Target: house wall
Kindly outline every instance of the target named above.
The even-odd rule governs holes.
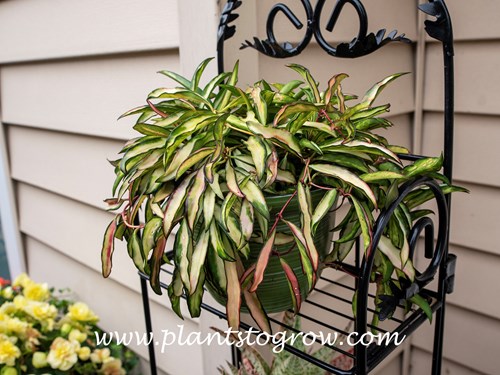
[[[119,0],[7,0],[0,2],[0,93],[2,119],[28,269],[33,278],[60,287],[70,287],[100,315],[103,328],[112,331],[144,331],[139,281],[122,245],[115,250],[114,272],[107,281],[101,278],[99,253],[103,231],[112,216],[104,210],[103,198],[109,197],[113,174],[105,159],[113,159],[125,140],[133,136],[130,119],[116,120],[119,114],[144,102],[145,95],[154,88],[169,85],[168,80],[154,72],[164,69],[190,73],[202,58],[215,54],[216,0]],[[495,0],[449,1],[456,34],[456,139],[455,174],[457,182],[471,189],[471,195],[458,194],[453,199],[451,239],[452,251],[459,256],[455,293],[450,296],[447,314],[444,357],[447,374],[496,374],[500,359],[489,351],[500,335],[499,273],[500,253],[492,235],[500,223],[500,176],[495,145],[500,138],[498,97],[500,56],[497,46],[500,42],[500,27],[497,21],[500,5]],[[418,32],[415,1],[385,0],[366,0],[371,31],[384,27],[402,31],[417,43],[393,45],[356,61],[331,58],[313,43],[305,54],[287,61],[268,59],[251,50],[238,50],[241,42],[256,35],[263,36],[265,17],[272,1],[263,0],[258,2],[246,1],[242,7],[238,35],[227,44],[226,69],[237,59],[241,60],[242,83],[254,82],[258,77],[278,82],[295,76],[283,66],[292,61],[308,66],[317,79],[324,82],[334,73],[345,72],[351,76],[344,84],[346,91],[361,93],[377,80],[397,71],[414,72],[395,81],[378,102],[392,102],[390,117],[397,126],[386,135],[393,141],[427,154],[439,154],[441,148],[442,100],[441,56],[439,46]],[[176,347],[158,356],[159,368],[169,374],[210,374],[229,357],[229,351],[211,347]],[[432,331],[428,326],[417,332],[380,372],[386,374],[429,374]],[[155,329],[178,329],[179,322],[171,311],[167,297],[151,296]],[[332,42],[353,39],[356,26],[346,18],[354,14],[348,10],[331,38]],[[199,319],[182,321],[187,331],[208,331],[212,325],[224,326],[208,313]],[[285,25],[277,27],[277,35],[292,41],[300,40],[301,34]],[[146,347],[135,346],[140,355],[147,357]]]

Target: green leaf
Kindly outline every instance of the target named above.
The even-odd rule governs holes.
[[[298,183],[297,187],[298,193],[298,198],[301,211],[302,222],[302,226],[304,238],[306,242],[306,247],[308,251],[312,266],[314,271],[317,271],[319,264],[319,255],[313,240],[312,232],[311,211],[311,200],[309,188],[308,186],[304,186],[302,183]]]
[[[325,92],[324,99],[325,104],[329,104],[336,93],[342,80],[350,76],[344,73],[340,73],[340,74],[335,75],[329,80],[328,84],[328,88]]]
[[[171,195],[167,203],[164,216],[163,222],[164,236],[168,237],[172,229],[175,224],[174,220],[179,210],[186,199],[187,191],[190,185],[192,179],[194,175],[192,174],[185,178],[177,188]]]
[[[196,105],[200,105],[202,104],[207,107],[210,111],[214,111],[212,104],[206,99],[202,96],[194,91],[176,88],[172,89],[166,88],[160,88],[155,90],[148,95],[148,99],[158,99],[162,98],[183,100]]]
[[[387,256],[387,257],[396,268],[401,269],[401,259],[400,255],[401,251],[393,245],[390,239],[385,236],[381,236],[378,247],[383,254]],[[415,270],[413,266],[411,261],[408,261],[405,266],[402,270],[408,277],[412,282],[415,277]]]
[[[280,262],[287,279],[292,299],[294,313],[297,314],[300,309],[302,300],[300,288],[300,285],[296,276],[292,269],[289,265],[284,258],[280,258]]]
[[[192,234],[189,228],[187,220],[184,218],[181,222],[178,232],[176,233],[174,245],[174,262],[179,274],[185,289],[189,295],[191,290],[190,275],[190,265],[193,253]]]
[[[305,138],[302,138],[299,143],[302,148],[307,148],[311,150],[320,155],[324,154],[323,153],[323,152],[319,146],[316,143]]]
[[[269,145],[266,141],[266,148],[269,155],[266,162],[266,180],[263,189],[273,184],[277,177],[278,171],[278,166],[279,160],[277,152],[274,146],[271,144]]]
[[[277,144],[294,153],[299,156],[301,156],[301,150],[300,145],[298,141],[292,134],[285,130],[277,128],[266,127],[254,121],[247,121],[248,128],[252,133],[263,136],[265,138],[277,143]]]
[[[112,257],[114,250],[114,240],[115,236],[114,236],[117,226],[116,222],[116,218],[111,221],[106,230],[104,235],[102,249],[101,253],[102,273],[103,277],[107,278],[110,275],[112,267]]]
[[[232,261],[236,260],[228,253],[232,250],[225,247],[218,229],[217,230],[217,225],[213,219],[209,229],[210,237],[210,242],[220,258],[228,261]]]
[[[276,179],[278,181],[287,183],[292,184],[296,184],[296,180],[294,175],[290,172],[286,170],[278,169]]]
[[[226,163],[226,182],[229,189],[234,195],[239,197],[243,199],[244,195],[239,188],[234,169],[231,164],[231,159],[227,159],[229,160]]]
[[[251,292],[255,292],[262,281],[264,277],[264,273],[266,268],[274,246],[274,242],[276,233],[275,227],[271,232],[266,242],[260,252],[256,265],[253,282],[249,290]]]
[[[321,98],[319,92],[318,87],[314,79],[311,75],[308,69],[300,65],[296,64],[289,64],[287,66],[299,73],[306,81],[308,85],[311,89],[316,103],[320,103],[321,102]]]
[[[156,243],[156,238],[159,230],[161,229],[163,221],[161,218],[157,217],[152,219],[146,223],[143,231],[142,240],[142,244],[144,259],[147,259],[150,251],[153,249]]]
[[[247,199],[244,199],[241,206],[240,216],[240,222],[243,236],[246,241],[249,241],[253,233],[254,221],[254,212],[253,207]]]
[[[244,142],[246,145],[252,156],[253,162],[255,166],[257,173],[258,179],[261,180],[264,174],[266,166],[266,161],[269,155],[266,147],[263,140],[259,137],[255,136],[251,136]]]
[[[267,315],[256,293],[252,293],[245,289],[244,288],[243,293],[245,304],[248,309],[250,314],[261,330],[270,334],[272,333],[271,326]]]
[[[388,156],[399,163],[401,163],[397,155],[388,149],[382,146],[375,144],[363,141],[353,140],[345,143],[341,140],[337,140],[321,145],[322,151],[333,151],[340,148],[350,148],[355,149],[360,151],[374,153],[383,155]]]
[[[197,115],[190,117],[185,121],[178,125],[172,132],[165,145],[166,151],[166,161],[169,161],[171,156],[174,155],[177,150],[177,148],[183,141],[194,133],[198,130],[203,128],[207,125],[213,123],[216,117],[212,115],[206,114],[197,114]]]
[[[442,167],[443,163],[443,154],[439,157],[432,157],[420,159],[411,164],[407,166],[403,169],[403,173],[408,177],[420,176],[426,174],[439,171]]]
[[[331,165],[323,164],[313,164],[309,167],[316,171],[326,175],[338,178],[343,181],[350,184],[359,189],[363,191],[366,196],[371,200],[375,207],[377,207],[377,203],[376,198],[373,192],[367,184],[356,175],[348,170],[347,169]]]
[[[296,241],[297,246],[299,250],[302,267],[303,270],[306,275],[308,282],[309,290],[311,290],[314,286],[316,278],[316,275],[313,268],[309,253],[307,249],[307,243],[302,232],[296,225],[291,222],[282,219],[283,222],[288,225]]]
[[[196,137],[187,143],[179,150],[175,154],[172,160],[168,166],[164,174],[158,180],[158,182],[164,182],[172,180],[175,178],[177,171],[180,165],[191,155],[195,145],[198,140]]]
[[[371,240],[372,224],[368,215],[364,208],[360,203],[352,194],[349,198],[354,206],[363,237],[363,242],[365,251],[368,252],[371,250]]]
[[[383,180],[387,180],[402,179],[407,177],[399,173],[388,171],[375,171],[377,172],[372,172],[363,174],[359,176],[363,181],[367,182],[371,182]]]
[[[223,96],[222,94],[220,102],[216,103],[215,107],[218,109],[225,108],[231,98],[231,91],[224,89]],[[229,79],[227,83],[227,85],[231,86],[235,86],[238,80],[239,62],[240,61],[236,61],[235,66],[234,64],[233,70]]]
[[[315,209],[311,219],[312,225],[311,225],[313,236],[316,231],[318,225],[321,221],[333,207],[337,200],[338,192],[335,188],[331,190],[327,191],[318,204]]]
[[[207,188],[205,191],[203,202],[204,225],[206,231],[208,229],[212,221],[213,221],[215,205],[215,194],[212,188]]]
[[[241,186],[241,190],[247,199],[252,205],[255,209],[257,211],[267,220],[271,219],[270,218],[269,210],[263,193],[257,184],[255,184],[252,180],[248,180],[248,182],[243,186]]]
[[[374,101],[383,89],[391,82],[397,78],[408,73],[398,73],[389,76],[378,82],[367,91],[364,96],[360,103],[355,107],[363,108],[367,108],[371,106]]]
[[[207,254],[209,238],[209,231],[202,231],[196,243],[192,254],[192,258],[190,263],[189,282],[190,287],[189,289],[192,294],[197,288],[199,281],[201,272],[203,267],[205,263],[205,259]]]
[[[196,175],[194,179],[193,183],[187,195],[186,202],[186,208],[189,227],[193,231],[195,227],[195,222],[199,212],[201,198],[206,188],[205,176],[203,169],[200,169]]]
[[[182,295],[183,285],[178,270],[174,269],[172,280],[167,289],[169,298],[172,306],[172,309],[182,320],[183,318],[180,307],[180,299]]]
[[[286,119],[295,114],[300,113],[305,113],[309,114],[312,112],[316,113],[322,108],[320,105],[316,105],[308,102],[296,102],[283,106],[276,114],[273,121],[273,124],[276,128],[282,119]]]
[[[355,156],[347,154],[337,153],[329,153],[318,157],[316,160],[323,161],[327,161],[336,165],[342,166],[351,169],[357,170],[364,173],[368,173],[370,171],[365,161]]]
[[[209,99],[215,89],[219,85],[227,78],[232,74],[228,72],[223,72],[210,80],[210,81],[205,87],[203,90],[202,95],[205,99]]]
[[[168,77],[181,84],[184,88],[189,89],[190,89],[191,85],[191,82],[185,78],[174,72],[168,71],[169,70],[165,70],[158,72]]]
[[[196,290],[190,294],[187,295],[187,303],[190,314],[192,318],[196,318],[200,316],[201,312],[201,305],[204,292],[205,274],[205,270],[201,267],[198,284]]]
[[[196,69],[193,75],[191,82],[190,89],[195,92],[198,88],[199,84],[199,82],[206,67],[213,59],[213,57],[206,59],[202,61]]]
[[[310,121],[306,121],[303,125],[305,127],[312,128],[323,132],[331,136],[336,137],[339,135],[326,124],[319,122]]]
[[[421,296],[417,294],[410,298],[410,301],[420,307],[426,315],[430,323],[431,321],[432,323],[432,318],[433,314],[432,309],[430,305],[426,299]]]
[[[155,293],[161,295],[162,291],[160,285],[160,268],[163,262],[165,249],[166,245],[166,238],[162,236],[157,241],[154,250],[153,248],[153,253],[150,259],[150,283],[151,287]]]
[[[261,94],[261,89],[255,86],[250,89],[250,96],[252,99],[255,105],[257,117],[257,118],[262,125],[266,125],[267,123],[267,104],[265,100],[263,98]]]
[[[201,162],[209,156],[213,154],[215,148],[210,147],[200,149],[195,152],[182,163],[177,170],[176,175],[176,179],[178,179],[187,171],[192,167]]]
[[[229,327],[233,330],[239,330],[240,320],[241,296],[241,289],[239,280],[238,275],[236,262],[224,261],[224,265],[227,281],[227,301],[226,308],[228,323]]]
[[[139,123],[132,128],[139,132],[147,136],[165,137],[165,138],[169,136],[171,131],[160,126],[153,125],[149,124]]]

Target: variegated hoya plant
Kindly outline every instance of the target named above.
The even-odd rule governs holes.
[[[148,275],[152,289],[161,295],[160,268],[166,263],[173,263],[173,276],[167,290],[175,312],[181,317],[180,298],[185,295],[191,316],[198,316],[205,284],[209,283],[225,293],[228,320],[231,327],[238,328],[242,303],[262,330],[270,330],[268,317],[256,294],[271,257],[278,257],[289,284],[294,310],[298,311],[304,295],[296,273],[276,248],[277,244],[289,243],[289,252],[298,252],[309,291],[313,288],[320,270],[326,266],[338,264],[349,254],[357,237],[361,236],[365,251],[370,251],[374,216],[395,199],[398,187],[407,180],[424,175],[437,177],[446,193],[455,190],[440,173],[442,158],[425,158],[405,167],[396,154],[409,152],[404,148],[392,145],[373,130],[392,126],[391,122],[379,116],[389,111],[389,104],[374,106],[374,101],[386,85],[402,74],[392,75],[375,84],[361,99],[343,93],[341,83],[348,75],[339,74],[332,77],[323,92],[306,68],[294,64],[288,65],[303,79],[271,84],[263,80],[245,89],[238,87],[238,63],[232,71],[218,75],[200,87],[200,78],[210,59],[202,62],[190,80],[170,71],[160,72],[178,83],[176,88],[160,88],[150,93],[145,105],[127,112],[122,116],[139,115],[134,128],[141,135],[126,143],[118,160],[113,161],[116,177],[113,187],[113,198],[107,200],[110,210],[118,212],[105,231],[102,252],[102,272],[105,278],[110,275],[115,239],[126,240],[129,254],[138,270]],[[391,296],[400,279],[412,280],[415,276],[406,236],[413,221],[429,212],[416,208],[431,197],[423,188],[412,193],[400,206],[400,214],[393,218],[380,243],[372,280],[377,283],[377,299],[381,304],[386,296]],[[318,224],[332,210],[344,204],[349,205],[348,213],[334,229],[338,234],[331,251],[325,258],[320,257],[313,240]],[[282,213],[294,198],[299,200],[301,219],[299,225],[287,220]],[[286,195],[288,199],[274,216],[270,215],[266,196]],[[251,243],[260,242],[257,261],[245,265]],[[173,259],[167,259],[167,238],[175,232]],[[417,295],[409,303],[416,303],[428,311],[427,301]],[[317,205],[312,204],[311,193],[316,190],[324,191]],[[276,230],[285,223],[288,233]]]

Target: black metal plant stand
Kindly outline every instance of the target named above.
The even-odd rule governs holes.
[[[450,206],[450,195],[444,196],[435,181],[425,177],[407,183],[400,188],[399,196],[391,206],[380,214],[374,226],[372,248],[376,249],[384,229],[401,201],[416,188],[426,185],[433,194],[437,207],[437,236],[434,236],[434,223],[429,217],[417,220],[408,238],[413,259],[420,234],[424,234],[424,254],[428,261],[427,269],[418,273],[413,283],[404,287],[399,299],[408,299],[418,293],[431,299],[430,305],[434,315],[435,326],[432,371],[432,375],[440,375],[441,369],[446,295],[453,291],[456,256],[448,253]],[[273,6],[267,18],[267,40],[245,41],[241,48],[251,47],[268,56],[279,58],[285,58],[300,54],[314,37],[320,47],[333,57],[354,58],[366,55],[394,41],[408,42],[404,35],[392,30],[388,35],[384,29],[374,33],[368,33],[368,17],[361,0],[337,0],[325,30],[332,31],[345,5],[353,6],[359,18],[359,33],[351,42],[332,46],[324,39],[320,25],[320,18],[326,0],[318,0],[314,8],[309,0],[301,0],[307,17],[305,36],[298,44],[280,43],[276,40],[273,28],[276,15],[282,12],[298,30],[305,26],[286,5],[280,3]],[[315,288],[315,293],[304,302],[302,311],[307,310],[309,314],[299,313],[303,320],[324,331],[347,335],[351,332],[357,332],[360,337],[375,327],[368,323],[375,312],[374,296],[369,289],[371,271],[374,263],[375,251],[365,255],[357,241],[354,263],[337,264],[335,268],[346,271],[351,277],[350,282],[340,283],[327,277],[320,277],[321,283],[334,285],[351,297],[357,292],[356,314],[351,313],[351,298],[327,292],[324,288]],[[451,20],[444,0],[429,0],[418,8],[434,18],[425,22],[425,29],[429,36],[442,43],[444,58],[444,174],[451,182],[453,159],[453,117],[454,113],[453,41]],[[342,375],[353,374],[363,375],[369,373],[397,347],[394,342],[387,345],[369,345],[357,344],[349,351],[343,347],[329,346],[351,364],[347,368],[338,362],[326,363],[305,352],[287,344],[284,349],[330,373]],[[239,16],[234,11],[241,6],[243,0],[228,0],[221,15],[218,33],[217,55],[219,72],[224,71],[224,42],[236,34],[236,26],[232,24]],[[397,333],[408,336],[428,319],[419,307],[406,314],[395,314],[376,329],[382,333]],[[147,275],[140,273],[146,326],[149,333],[152,328],[147,282]],[[220,308],[203,303],[202,308],[223,319],[227,316]],[[153,341],[149,348],[151,371],[153,375],[157,373]],[[271,322],[290,331],[297,330],[271,317]],[[398,155],[403,159],[414,161],[423,157],[423,155]],[[437,276],[437,287],[430,289],[429,284]],[[345,330],[345,323],[354,323],[352,330]],[[242,322],[241,329],[249,330],[250,326]],[[317,319],[317,312],[330,318]],[[165,273],[172,273],[167,269],[161,269]],[[233,355],[233,362],[237,362],[237,356]],[[167,288],[166,283],[161,283],[162,288]],[[334,325],[333,321],[342,323]]]

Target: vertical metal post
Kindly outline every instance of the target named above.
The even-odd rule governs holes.
[[[444,161],[443,169],[444,174],[451,182],[453,173],[453,155],[454,133],[454,63],[453,58],[454,54],[451,18],[445,5],[444,0],[440,0],[439,3],[441,12],[440,17],[444,22],[445,37],[442,39],[443,47],[444,71]],[[451,196],[447,195],[446,199],[448,208],[448,227],[445,251],[443,257],[440,267],[439,276],[438,298],[442,301],[442,307],[436,312],[433,354],[432,375],[441,375],[443,348],[446,301],[446,289],[447,267],[450,217],[451,207]]]
[[[151,316],[149,299],[148,294],[148,286],[146,280],[140,275],[141,288],[141,292],[144,312],[145,322],[146,331],[148,334],[152,332],[152,323]],[[156,363],[155,352],[154,347],[155,349],[155,341],[151,340],[148,345],[149,356],[150,366],[151,375],[157,375]]]

